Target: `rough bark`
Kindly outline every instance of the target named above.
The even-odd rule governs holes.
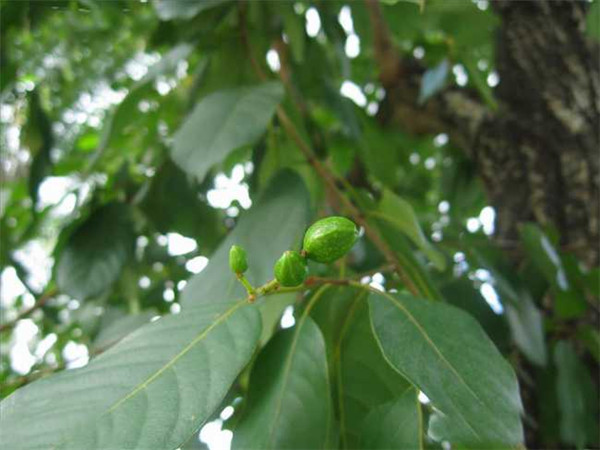
[[[600,128],[600,82],[598,45],[585,37],[585,19],[588,3],[571,1],[526,1],[498,0],[492,5],[501,19],[496,42],[496,67],[501,81],[494,94],[499,105],[498,111],[491,111],[469,90],[453,87],[446,89],[421,108],[417,103],[421,75],[425,69],[416,61],[399,58],[391,43],[381,12],[373,0],[366,0],[375,33],[376,57],[380,66],[381,80],[388,94],[381,114],[388,120],[413,133],[428,133],[447,132],[454,144],[462,148],[474,161],[484,182],[490,202],[497,211],[496,237],[503,242],[517,241],[519,225],[529,221],[556,228],[562,240],[561,244],[590,266],[598,264],[600,253],[599,228],[600,174],[599,170]]]

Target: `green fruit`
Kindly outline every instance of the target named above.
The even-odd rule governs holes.
[[[236,245],[232,245],[230,250],[229,257],[229,264],[232,271],[237,274],[242,274],[246,271],[248,267],[245,250],[241,247]]]
[[[274,267],[274,272],[275,278],[281,286],[288,287],[294,287],[303,283],[307,275],[307,267],[305,259],[301,256],[299,252],[293,251],[286,251],[276,263]]]
[[[315,261],[323,263],[329,263],[338,259],[347,253],[353,246],[358,236],[358,230],[353,222],[343,217],[332,216],[315,222],[307,231],[304,237],[303,248],[309,258]]]

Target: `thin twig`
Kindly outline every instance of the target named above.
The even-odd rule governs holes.
[[[58,292],[56,288],[52,288],[41,295],[39,299],[29,308],[21,312],[17,317],[17,318],[9,322],[0,325],[0,333],[13,328],[17,323],[19,321],[27,317],[37,310],[44,306],[47,302],[49,300],[55,296]]]

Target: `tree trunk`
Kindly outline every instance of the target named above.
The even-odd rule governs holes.
[[[393,47],[379,9],[373,0],[367,0],[375,35],[376,55],[380,68],[381,80],[388,94],[381,114],[384,119],[414,133],[447,132],[454,144],[462,148],[475,163],[484,182],[490,204],[497,210],[496,238],[504,242],[518,241],[519,225],[530,221],[555,228],[559,233],[562,247],[572,251],[589,266],[597,265],[600,259],[599,226],[600,222],[599,197],[600,106],[599,47],[584,36],[588,2],[562,1],[526,1],[498,0],[492,4],[501,20],[496,43],[496,67],[501,81],[494,93],[499,105],[498,111],[490,111],[470,90],[450,87],[423,106],[418,106],[417,100],[423,67],[416,61],[401,59]]]

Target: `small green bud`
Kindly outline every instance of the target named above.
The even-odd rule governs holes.
[[[236,274],[242,274],[246,271],[248,267],[245,250],[241,247],[236,245],[232,245],[230,250],[229,257],[229,264],[232,271]]]
[[[274,267],[274,272],[275,278],[281,286],[288,287],[294,287],[303,283],[307,275],[307,267],[305,259],[301,256],[299,252],[293,251],[286,251],[276,263]]]
[[[347,253],[353,246],[358,236],[358,231],[354,223],[345,217],[332,216],[315,222],[306,232],[304,237],[303,248],[309,258],[315,261],[323,263],[329,263],[338,259]]]

